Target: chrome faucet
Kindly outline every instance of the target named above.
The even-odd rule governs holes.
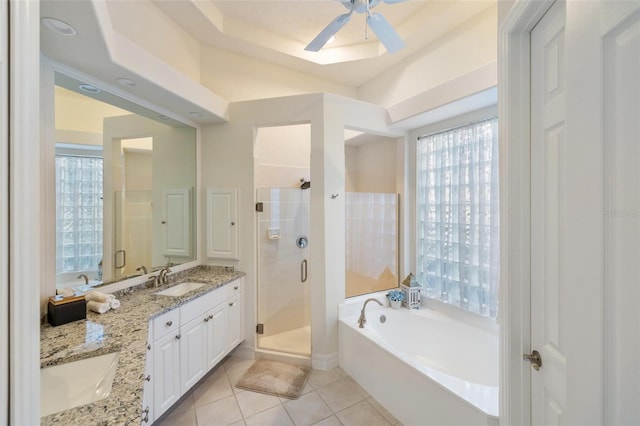
[[[383,306],[383,303],[374,298],[370,298],[365,301],[361,311],[360,316],[358,320],[359,328],[364,328],[364,324],[366,323],[365,312],[366,307],[368,302],[373,301],[377,303],[381,306]]]
[[[168,267],[170,266],[164,266],[160,271],[158,275],[158,280],[160,284],[166,284],[168,281],[167,274],[172,272],[172,270]]]
[[[146,267],[143,265],[140,266],[135,270],[139,272],[142,271],[143,273],[143,275],[147,275],[148,271]]]
[[[152,284],[153,288],[157,288],[159,283],[159,279],[157,275],[153,275],[149,277],[148,276],[149,280],[147,282],[146,287],[148,288],[150,287],[149,282],[153,282]]]
[[[83,278],[86,286],[87,285],[89,284],[89,280],[87,275],[85,274],[81,274],[77,277],[78,279]]]

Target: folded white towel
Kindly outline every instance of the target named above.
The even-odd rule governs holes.
[[[97,291],[94,290],[89,292],[85,294],[86,299],[90,301],[94,301],[102,303],[109,303],[113,300],[115,300],[115,296],[114,295],[101,292]]]
[[[105,313],[111,309],[110,304],[108,303],[101,303],[97,301],[92,300],[87,303],[87,308],[92,311],[101,314]]]
[[[114,299],[109,302],[111,310],[112,309],[118,309],[120,306],[120,302],[119,300],[114,298]]]

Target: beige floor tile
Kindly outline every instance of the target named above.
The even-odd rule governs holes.
[[[314,424],[313,426],[342,426],[342,424],[338,418],[334,415],[324,419],[319,422]]]
[[[236,397],[241,411],[245,418],[249,417],[263,411],[276,406],[281,405],[278,397],[254,392],[247,391],[237,394]]]
[[[239,358],[229,357],[223,364],[224,368],[227,373],[231,372],[240,371],[244,372],[254,364],[255,360],[250,360]]]
[[[193,394],[194,404],[197,406],[216,401],[223,398],[233,395],[233,391],[231,387],[225,371],[223,369],[218,370],[196,386],[193,390]]]
[[[390,426],[390,424],[373,406],[366,401],[363,401],[336,414],[340,421],[346,426],[361,426],[365,425],[370,426]]]
[[[294,426],[294,424],[282,405],[277,406],[250,417],[246,418],[246,422],[247,426]]]
[[[317,390],[318,393],[332,411],[336,413],[359,402],[364,400],[364,397],[357,392],[345,378],[325,386]]]
[[[393,425],[397,424],[399,422],[389,411],[373,398],[372,397],[366,400],[387,420],[387,421]]]
[[[196,415],[195,409],[192,407],[191,409],[178,412],[174,411],[171,412],[158,423],[155,424],[158,426],[197,426]]]
[[[316,390],[322,387],[346,377],[346,375],[342,369],[338,368],[333,368],[335,369],[325,371],[321,370],[312,370],[309,380],[309,384]]]
[[[314,391],[302,396],[296,400],[292,400],[283,404],[286,410],[293,420],[296,426],[307,426],[319,421],[333,414],[329,408],[315,391]]]
[[[363,396],[365,399],[370,397],[371,395],[355,380],[351,377],[349,376],[344,380],[347,380],[361,396]]]
[[[246,424],[244,420],[240,420],[240,421],[233,423],[230,425],[228,426],[246,426]]]
[[[234,396],[230,396],[214,402],[196,407],[197,426],[226,426],[243,419],[240,409]]]
[[[170,409],[172,413],[174,412],[178,413],[183,412],[194,409],[194,400],[191,391],[188,391],[178,402],[173,405]]]
[[[234,393],[239,393],[244,391],[244,390],[236,388],[235,386],[247,370],[237,370],[233,371],[227,372],[227,377]]]

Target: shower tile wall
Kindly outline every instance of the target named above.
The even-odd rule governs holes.
[[[310,191],[296,188],[258,188],[257,197],[258,201],[263,202],[263,212],[258,214],[258,234],[259,313],[259,320],[265,324],[265,332],[264,337],[305,327],[310,325],[310,294],[311,276],[305,283],[301,282],[300,266],[303,259],[308,259],[309,247],[303,249],[296,247],[296,239],[302,235],[309,237]],[[279,234],[279,239],[274,236]]]
[[[371,193],[347,192],[346,198],[346,296],[349,297],[391,288],[398,286],[398,246],[397,242],[398,234],[397,214],[398,206],[396,194],[388,193]]]

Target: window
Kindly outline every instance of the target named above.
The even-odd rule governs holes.
[[[418,279],[424,287],[426,296],[442,300],[473,312],[492,317],[496,316],[498,307],[499,259],[499,205],[497,119],[495,118],[419,138],[418,142],[417,189],[417,267]]]
[[[103,230],[103,161],[101,157],[78,155],[70,155],[57,153],[56,159],[56,274],[75,272],[97,271],[102,258]]]

